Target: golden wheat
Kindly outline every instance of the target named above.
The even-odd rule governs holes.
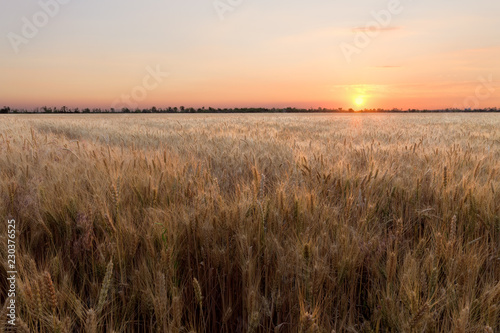
[[[500,331],[500,178],[500,116],[494,114],[230,115],[4,115],[0,117],[0,215],[16,218],[18,228],[17,251],[20,329],[35,332],[67,331],[114,332],[268,332],[425,331],[429,332]],[[7,235],[6,223],[0,223],[0,235]],[[1,262],[6,262],[6,249],[0,248]]]

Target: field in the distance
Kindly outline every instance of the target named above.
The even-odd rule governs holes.
[[[500,332],[500,114],[441,114],[409,115],[373,114],[335,115],[140,115],[0,115],[0,253],[1,305],[5,300],[7,252],[7,218],[17,219],[17,299],[18,331],[48,332]],[[4,305],[0,322],[4,326],[7,310]]]

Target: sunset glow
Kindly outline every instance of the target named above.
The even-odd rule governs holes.
[[[355,103],[358,106],[363,106],[363,105],[365,101],[364,97],[362,96],[358,96],[357,98],[356,96]]]
[[[98,107],[202,106],[225,107],[246,106],[324,108],[352,107],[389,108],[470,108],[500,106],[500,43],[500,2],[487,0],[472,2],[437,3],[426,0],[416,2],[407,0],[342,2],[322,1],[312,4],[296,0],[234,2],[220,8],[210,1],[191,3],[182,0],[136,2],[131,0],[106,2],[43,0],[39,2],[6,2],[0,14],[1,24],[0,102],[5,105],[28,108],[41,106]],[[157,70],[169,76],[150,73]]]

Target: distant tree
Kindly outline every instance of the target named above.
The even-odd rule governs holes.
[[[10,107],[4,106],[1,110],[0,108],[0,113],[4,113],[3,114],[11,112],[10,111]]]

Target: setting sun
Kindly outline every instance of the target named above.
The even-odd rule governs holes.
[[[355,104],[358,106],[362,106],[365,102],[365,100],[363,96],[357,96],[355,99]]]

